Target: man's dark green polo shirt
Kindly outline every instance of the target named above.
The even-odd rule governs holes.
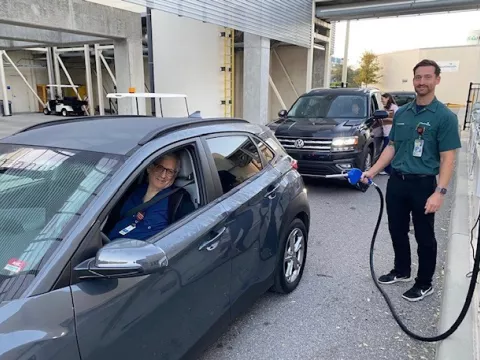
[[[391,164],[392,168],[402,173],[411,174],[439,175],[440,166],[440,153],[446,151],[456,149],[461,147],[461,143],[458,124],[458,118],[451,110],[435,98],[432,102],[417,112],[417,106],[415,101],[405,105],[398,109],[393,120],[393,125],[388,138],[394,142],[395,151],[395,155]],[[424,127],[424,132],[422,136],[424,141],[422,157],[413,157],[414,141],[420,137],[417,131],[417,126]]]

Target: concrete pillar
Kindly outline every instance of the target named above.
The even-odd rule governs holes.
[[[314,68],[313,70],[314,64],[314,55],[316,51],[312,43],[311,47],[307,50],[307,61],[306,82],[306,92],[308,92],[312,89],[313,85],[313,76]]]
[[[55,79],[53,64],[53,50],[50,46],[49,48],[48,46],[46,55],[47,61],[47,62],[48,84],[52,84],[50,85],[56,84]],[[55,87],[50,87],[49,90],[49,100],[54,100],[55,98],[56,91]]]
[[[331,76],[331,45],[332,44],[328,43],[325,45],[324,60],[324,82],[323,86],[328,88],[329,86],[330,88]]]
[[[103,86],[103,73],[101,61],[100,57],[100,53],[99,44],[95,44],[94,46],[95,62],[96,73],[97,83],[97,92],[99,108],[99,115],[103,116],[105,113],[104,98],[105,96]]]
[[[91,62],[90,45],[84,45],[85,66],[86,70],[86,76],[87,92],[88,100],[89,114],[93,116],[94,114],[95,116],[95,109],[93,91],[92,73],[91,70]]]
[[[315,88],[319,88],[324,87],[325,83],[325,70],[326,62],[325,64],[326,56],[326,52],[323,50],[316,49],[314,50],[313,69],[313,82],[312,86]]]
[[[55,83],[59,87],[56,87],[56,93],[59,97],[63,97],[62,88],[60,87],[59,86],[62,85],[60,69],[59,63],[57,55],[57,47],[53,47],[52,51],[53,61],[54,67]]]
[[[252,34],[244,33],[244,72],[243,105],[243,118],[253,123],[264,124],[268,123],[269,96],[270,60],[270,39]]]
[[[1,87],[2,97],[4,108],[4,116],[10,116],[12,115],[9,110],[8,101],[8,96],[6,80],[4,69],[3,52],[4,51],[0,51],[0,83]]]
[[[135,92],[140,93],[145,93],[145,85],[144,66],[142,42],[141,37],[133,39],[120,40],[114,41],[114,52],[117,88],[118,93],[128,93],[130,88],[135,88]],[[119,115],[137,115],[137,107],[135,99],[126,98],[118,100],[118,111]],[[138,98],[138,114],[142,115],[146,115],[146,105],[145,98]]]

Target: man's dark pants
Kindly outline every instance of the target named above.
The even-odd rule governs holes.
[[[434,192],[437,185],[435,176],[422,177],[416,176],[400,175],[393,170],[388,182],[386,197],[386,202],[390,234],[392,239],[395,256],[395,269],[399,274],[409,276],[411,272],[411,256],[409,238],[410,213],[412,213],[415,235],[418,246],[419,269],[416,284],[422,288],[431,287],[436,265],[437,245],[434,230],[434,213],[425,214],[425,207],[427,200]]]

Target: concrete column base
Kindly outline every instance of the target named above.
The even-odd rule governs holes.
[[[270,39],[252,34],[245,33],[244,38],[244,85],[243,92],[243,118],[253,123],[264,124],[268,123],[269,101],[269,87],[270,65]]]
[[[142,41],[139,37],[138,39],[134,39],[118,40],[114,42],[115,71],[117,84],[117,91],[120,93],[125,93],[129,91],[129,88],[134,88],[137,93],[145,93],[144,65]],[[118,111],[119,115],[137,115],[137,108],[135,99],[126,98],[118,100]],[[146,115],[146,103],[144,98],[138,98],[138,114],[142,115]]]

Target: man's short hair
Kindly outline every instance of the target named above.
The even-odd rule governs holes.
[[[423,59],[423,60],[416,64],[413,70],[414,76],[416,71],[419,67],[432,66],[435,68],[435,74],[437,77],[439,76],[441,72],[441,68],[439,66],[435,61],[427,59]]]
[[[170,158],[175,160],[176,162],[176,166],[175,171],[178,175],[179,170],[180,172],[181,165],[181,161],[180,157],[177,153],[173,152],[172,152],[161,155],[160,157],[156,159],[154,163],[157,163],[161,161],[166,158]]]

